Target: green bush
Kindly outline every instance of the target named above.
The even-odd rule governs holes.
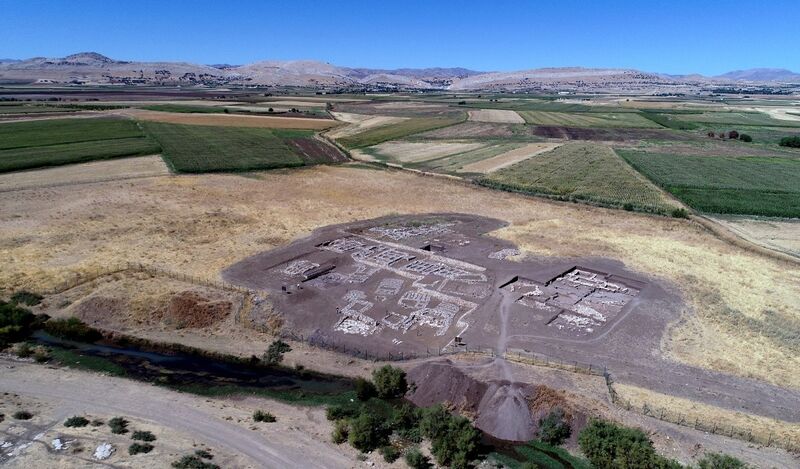
[[[326,418],[331,421],[354,417],[360,413],[360,406],[355,403],[344,403],[346,404],[332,405],[327,407],[326,412]]]
[[[20,358],[26,358],[31,357],[34,353],[34,348],[27,342],[17,344],[14,348],[14,353]]]
[[[36,321],[36,316],[26,309],[18,306],[16,303],[10,302],[0,301],[0,349],[7,347],[10,344],[24,339],[29,336]]]
[[[111,428],[111,432],[115,434],[124,434],[128,432],[128,428],[129,422],[125,419],[121,417],[115,417],[110,419],[108,423],[109,427]]]
[[[50,355],[49,351],[46,347],[40,346],[35,348],[34,355],[34,360],[38,363],[44,363],[50,359]]]
[[[559,446],[571,436],[571,428],[569,423],[565,418],[564,411],[560,408],[554,408],[547,416],[539,420],[538,438],[543,442],[553,446]]]
[[[369,412],[363,412],[350,421],[348,439],[349,443],[355,448],[363,452],[369,452],[388,443],[389,433],[382,420],[378,417]]]
[[[405,459],[408,466],[412,469],[428,469],[432,467],[429,459],[424,455],[417,448],[413,448],[406,452]]]
[[[355,381],[355,387],[357,398],[361,401],[366,401],[373,397],[377,396],[377,392],[375,386],[369,381],[363,378],[358,377]]]
[[[373,382],[377,392],[378,396],[384,399],[389,399],[401,397],[404,395],[408,387],[406,379],[406,374],[402,369],[393,367],[390,365],[386,365],[373,372]]]
[[[455,469],[467,468],[472,460],[478,455],[480,433],[465,417],[451,415],[442,405],[437,405],[425,410],[419,425],[422,434],[431,440],[431,451],[438,464],[448,466]]]
[[[674,208],[671,212],[671,216],[675,218],[682,218],[686,219],[689,218],[689,214],[687,210],[683,208]]]
[[[64,423],[64,427],[84,427],[89,424],[89,420],[81,416],[74,416],[67,419]]]
[[[782,146],[794,148],[800,148],[800,136],[794,136],[790,137],[785,137],[780,140],[780,146]]]
[[[172,463],[171,466],[176,469],[221,469],[218,465],[208,462],[204,461],[199,457],[195,455],[187,455]]]
[[[101,419],[94,419],[91,421],[91,425],[94,427],[98,427],[103,425],[106,423]]]
[[[34,415],[30,412],[25,410],[20,410],[22,411],[17,411],[11,415],[13,418],[19,420],[30,420],[33,416]]]
[[[279,339],[277,339],[271,343],[263,357],[262,361],[268,365],[279,365],[283,360],[283,355],[286,353],[291,351],[290,345]]]
[[[698,469],[746,469],[751,467],[738,459],[728,455],[716,453],[706,453],[702,459],[698,461]]]
[[[346,420],[337,420],[334,425],[334,428],[332,432],[332,439],[333,443],[337,444],[341,444],[347,441],[349,434],[349,426]]]
[[[595,467],[615,469],[678,469],[682,467],[679,463],[665,458],[656,453],[651,440],[641,430],[624,427],[602,420],[593,420],[579,435],[578,442],[583,453]]]
[[[23,290],[13,294],[10,298],[12,302],[19,304],[23,304],[29,306],[34,306],[39,304],[43,298],[41,295]]]
[[[154,448],[154,446],[148,443],[134,443],[129,446],[128,451],[130,455],[134,455],[142,453],[147,453],[151,452]]]
[[[744,142],[752,142],[752,138],[750,135],[746,134],[740,134],[739,139],[740,140]]]
[[[253,415],[253,420],[256,422],[264,422],[271,423],[276,422],[276,418],[273,414],[260,410],[256,410]]]
[[[148,431],[134,431],[131,437],[134,440],[149,442],[155,441],[157,438],[152,432]]]
[[[399,459],[400,455],[400,451],[393,446],[389,445],[380,448],[380,452],[386,462],[390,464]]]
[[[50,319],[44,325],[45,331],[51,335],[57,337],[64,339],[82,342],[94,342],[102,338],[102,334],[97,330],[85,324],[79,319],[75,317],[64,319]]]
[[[201,458],[206,459],[213,459],[213,454],[206,450],[203,449],[199,449],[195,451],[195,455]]]

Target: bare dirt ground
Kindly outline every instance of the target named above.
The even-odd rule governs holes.
[[[709,218],[751,242],[800,258],[800,220],[794,219],[776,219],[718,215]]]
[[[62,466],[69,467],[85,467],[92,464],[91,455],[98,441],[115,442],[116,452],[105,462],[118,467],[163,467],[182,456],[204,447],[211,449],[216,463],[224,467],[350,467],[387,467],[380,456],[374,453],[364,462],[356,460],[357,452],[348,445],[337,446],[330,442],[331,424],[326,420],[323,408],[308,408],[300,411],[295,407],[262,398],[206,398],[175,392],[134,381],[91,373],[50,368],[40,365],[2,360],[2,377],[0,391],[17,394],[19,403],[3,400],[3,406],[30,406],[36,415],[30,423],[38,429],[24,432],[20,440],[35,440],[34,444],[22,450],[6,464],[10,467]],[[156,448],[151,454],[132,456],[127,455],[127,445],[131,442],[129,435],[113,436],[106,426],[74,430],[63,427],[63,418],[83,414],[103,418],[122,416],[131,420],[130,428],[151,430],[159,437],[153,444]],[[75,455],[52,451],[51,440],[61,434],[72,440],[73,435],[83,443],[84,451]],[[278,420],[274,423],[254,423],[251,414],[258,409],[272,412]],[[17,422],[8,420],[0,424],[0,439],[6,439],[10,425],[20,426]]]
[[[525,120],[518,114],[514,111],[510,110],[490,109],[480,109],[478,110],[472,110],[468,111],[469,119],[471,121],[479,122],[498,123],[525,124]]]
[[[466,165],[457,171],[460,172],[481,173],[486,174],[512,165],[544,152],[552,150],[560,146],[560,144],[554,143],[531,143],[523,147],[512,150],[490,158]]]
[[[51,168],[17,172],[0,175],[0,192],[32,188],[37,188],[74,184],[78,184],[169,175],[169,170],[160,156],[144,156],[146,157],[126,158],[63,166]]]
[[[679,293],[687,305],[680,318],[661,339],[661,347],[653,355],[666,354],[682,363],[759,379],[789,387],[800,387],[797,354],[782,340],[753,327],[777,314],[796,319],[800,294],[800,269],[796,266],[751,253],[721,241],[702,228],[689,222],[540,200],[395,172],[341,167],[324,167],[290,171],[280,171],[250,175],[213,175],[157,178],[0,193],[0,253],[7,259],[0,281],[6,290],[49,288],[70,277],[74,271],[88,272],[112,262],[139,260],[195,275],[214,278],[228,265],[251,255],[279,246],[318,227],[397,213],[458,212],[484,214],[511,223],[493,235],[515,242],[527,255],[570,257],[612,257],[623,261],[628,269],[656,277]],[[751,319],[751,323],[731,322],[726,314],[733,309]],[[232,346],[241,336],[215,338],[217,344]],[[570,347],[555,347],[548,352],[558,353]]]
[[[408,163],[420,162],[455,154],[477,149],[487,145],[481,143],[467,142],[417,142],[391,141],[371,147],[376,153],[401,162]]]
[[[126,109],[115,113],[125,115],[140,120],[161,122],[177,124],[200,125],[245,127],[289,129],[298,129],[321,130],[334,127],[338,123],[330,119],[322,119],[287,117],[255,116],[248,116],[223,114],[175,113],[134,109]]]
[[[357,134],[369,129],[376,127],[384,126],[400,122],[407,119],[402,117],[368,115],[340,112],[332,112],[331,114],[338,120],[350,124],[331,130],[327,134],[330,138],[337,139]]]

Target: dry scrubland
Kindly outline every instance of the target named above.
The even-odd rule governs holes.
[[[681,361],[761,379],[786,386],[800,387],[797,335],[800,304],[800,267],[750,253],[725,243],[691,222],[540,200],[434,180],[403,173],[344,167],[320,167],[249,175],[207,175],[155,178],[0,193],[0,253],[5,261],[0,282],[7,290],[51,288],[77,271],[87,272],[117,261],[140,261],[203,277],[217,278],[221,269],[242,258],[282,244],[317,227],[397,213],[456,212],[472,213],[505,219],[513,224],[495,235],[516,242],[527,254],[553,256],[602,256],[620,259],[633,269],[660,277],[680,287],[691,313],[673,328],[662,344],[666,352]]]

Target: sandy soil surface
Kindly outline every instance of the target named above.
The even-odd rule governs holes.
[[[142,120],[178,124],[245,127],[323,130],[334,126],[338,123],[329,119],[295,118],[291,117],[249,116],[226,114],[171,113],[167,112],[151,111],[136,109],[127,109],[116,113]]]
[[[800,121],[800,107],[786,108],[764,107],[760,107],[756,108],[752,108],[752,110],[762,112],[766,114],[775,119],[781,120],[792,121]]]
[[[130,438],[111,437],[107,426],[102,428],[102,438],[91,434],[91,427],[75,431],[63,427],[62,420],[69,416],[85,414],[106,419],[113,416],[123,416],[131,421],[131,428],[153,430],[158,438],[153,444],[157,449],[147,455],[128,456],[127,445],[121,447],[105,462],[125,467],[165,466],[184,454],[189,454],[202,447],[208,447],[215,455],[214,462],[224,467],[312,467],[327,468],[388,467],[375,452],[364,462],[356,460],[357,452],[348,445],[337,446],[330,442],[331,424],[326,420],[324,408],[300,408],[262,398],[205,398],[177,392],[129,380],[65,369],[54,369],[41,365],[2,360],[0,391],[18,394],[22,404],[37,403],[33,410],[37,415],[31,423],[40,425],[44,430],[35,431],[35,436],[45,431],[34,446],[23,450],[8,463],[12,467],[34,467],[38,464],[59,465],[66,459],[75,458],[74,463],[66,462],[65,467],[85,467],[88,459],[96,441],[118,438],[120,447],[125,439],[130,445]],[[42,450],[56,433],[75,436],[85,441],[85,451],[76,456]],[[258,409],[272,412],[278,420],[274,423],[254,423],[251,414]],[[7,420],[0,427],[6,429],[13,423]],[[0,439],[7,438],[0,432]]]
[[[9,173],[0,175],[0,192],[17,190],[38,187],[47,187],[72,184],[76,184],[169,175],[169,170],[160,156],[144,156],[146,157],[125,158],[71,165],[42,169]]]
[[[389,116],[382,116],[359,114],[339,112],[330,113],[338,120],[346,122],[351,125],[342,126],[328,132],[327,135],[333,139],[337,139],[357,134],[371,128],[389,125],[405,120],[408,118]]]
[[[524,160],[544,152],[552,150],[560,146],[558,143],[532,143],[520,148],[515,149],[499,155],[467,165],[458,170],[458,172],[482,173],[486,174],[507,167]]]
[[[800,219],[753,218],[741,216],[728,216],[718,215],[709,218],[749,241],[800,258]]]
[[[470,142],[440,142],[438,141],[426,142],[389,141],[372,147],[372,150],[381,155],[404,163],[411,163],[420,162],[455,154],[477,149],[486,146],[486,144]]]
[[[518,114],[514,111],[510,110],[492,109],[481,109],[468,111],[469,120],[477,122],[498,123],[525,124],[525,120]]]
[[[316,167],[307,169],[244,175],[210,175],[153,178],[0,193],[0,253],[7,261],[0,275],[0,283],[6,290],[51,288],[74,274],[119,261],[140,261],[203,277],[217,278],[224,268],[248,256],[279,246],[320,226],[400,213],[454,212],[482,214],[508,221],[510,226],[492,234],[516,243],[528,256],[611,257],[623,261],[627,268],[651,275],[673,285],[689,307],[663,338],[661,352],[681,362],[800,388],[799,359],[783,342],[754,328],[774,315],[796,319],[800,294],[800,268],[732,246],[691,222],[535,199],[397,172],[343,167]],[[749,327],[728,319],[731,309],[752,320]]]

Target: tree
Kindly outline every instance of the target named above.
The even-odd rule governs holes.
[[[752,142],[752,138],[750,135],[746,134],[740,134],[738,139],[744,142]]]
[[[656,453],[651,440],[641,430],[618,426],[613,423],[601,420],[593,420],[580,434],[578,440],[581,449],[584,454],[595,467],[615,469],[678,469],[682,467],[678,462],[664,458]]]
[[[348,440],[353,447],[363,452],[368,452],[387,444],[389,433],[384,425],[382,420],[368,412],[363,412],[350,421]]]
[[[738,131],[732,130],[728,133],[728,138],[731,139],[737,139],[739,138],[739,134]]]
[[[358,377],[355,381],[355,386],[356,394],[357,398],[361,401],[366,401],[373,397],[375,397],[377,393],[376,389],[372,382],[363,378]]]
[[[412,448],[407,452],[405,456],[405,460],[408,466],[413,469],[429,469],[431,466],[429,459],[424,455],[416,448]]]
[[[571,428],[569,423],[566,419],[563,409],[556,407],[545,417],[539,420],[539,429],[538,433],[539,439],[543,442],[553,446],[559,446],[571,436]]]
[[[402,397],[407,390],[408,386],[406,379],[406,374],[402,369],[393,367],[390,365],[386,365],[373,372],[373,382],[379,397],[384,399],[388,399]]]
[[[785,137],[780,140],[780,146],[784,146],[794,148],[800,148],[800,136],[794,136],[790,137]]]
[[[728,455],[717,453],[706,453],[702,459],[698,461],[698,465],[699,469],[746,469],[750,467],[740,460]]]
[[[442,405],[436,405],[426,410],[419,424],[419,428],[426,437],[430,438],[432,451],[438,463],[457,469],[468,467],[470,462],[477,456],[480,438],[480,432],[472,426],[467,418],[451,415]]]
[[[290,345],[279,339],[276,339],[268,348],[262,359],[265,364],[270,365],[276,365],[282,362],[284,357],[282,356],[286,353],[292,351]]]

